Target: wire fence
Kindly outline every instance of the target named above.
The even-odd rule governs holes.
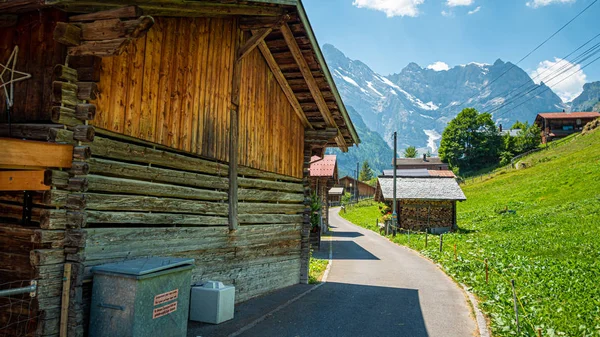
[[[40,317],[36,310],[36,306],[35,299],[37,291],[37,282],[28,280],[22,280],[18,281],[13,281],[0,284],[0,337],[14,337],[29,336],[33,335],[37,326],[37,321]]]
[[[517,335],[527,335],[521,333],[521,326],[519,322],[519,317],[524,318],[530,334],[540,337],[542,336],[542,329],[536,326],[531,320],[530,316],[525,307],[521,298],[518,293],[518,289],[517,285],[519,284],[515,278],[510,279],[504,275],[507,272],[503,272],[491,266],[492,259],[484,258],[479,258],[470,254],[469,258],[476,261],[481,264],[481,273],[485,273],[486,285],[490,282],[489,272],[497,276],[499,280],[503,282],[512,289],[512,300],[514,303],[515,327],[517,330]],[[378,224],[383,231],[385,236],[394,238],[397,235],[406,235],[407,239],[407,246],[411,248],[411,234],[413,238],[413,243],[421,237],[426,250],[429,245],[434,245],[438,249],[440,254],[453,254],[455,263],[460,263],[464,261],[461,256],[457,244],[453,245],[449,251],[447,248],[448,243],[444,243],[444,234],[437,235],[430,232],[404,228],[389,223],[383,224]],[[438,236],[438,240],[430,240],[429,237],[433,235],[433,237]]]

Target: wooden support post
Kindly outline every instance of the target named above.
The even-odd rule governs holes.
[[[537,328],[537,335],[538,337],[542,337],[542,330],[541,328]]]
[[[428,230],[426,230],[425,235],[425,248],[427,248],[428,244]]]
[[[229,191],[228,198],[229,208],[228,217],[230,230],[235,230],[239,227],[238,210],[238,144],[239,128],[238,124],[239,112],[239,105],[241,81],[242,64],[240,60],[233,59],[234,65],[232,80],[232,87],[230,113],[230,126],[229,149],[229,164],[228,168],[229,186]],[[235,55],[238,55],[243,37],[242,32],[239,28],[239,22],[236,21]]]
[[[63,280],[62,294],[61,305],[60,328],[60,337],[67,337],[68,316],[69,306],[70,293],[71,275],[71,263],[65,263],[64,267]]]

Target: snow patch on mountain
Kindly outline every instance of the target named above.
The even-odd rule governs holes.
[[[374,87],[372,82],[370,81],[366,81],[368,88],[369,88],[377,94],[383,98],[384,98],[386,97],[382,94]]]
[[[359,88],[361,88],[356,81],[355,81],[351,78],[342,74],[336,69],[334,71],[334,76],[336,76],[336,75],[344,80],[349,83]]]
[[[436,141],[440,139],[441,139],[442,136],[435,130],[423,130],[423,131],[428,137],[427,143],[427,147],[430,148],[431,152],[433,153],[437,153],[438,147]]]

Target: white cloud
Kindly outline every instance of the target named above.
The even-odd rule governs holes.
[[[471,15],[476,13],[480,11],[481,7],[482,6],[479,6],[474,9],[470,11],[468,11],[468,14]]]
[[[474,2],[474,0],[447,0],[447,6],[451,7],[462,6],[469,6],[473,4]]]
[[[453,12],[451,11],[442,10],[441,13],[441,15],[447,17],[451,17],[453,16]]]
[[[526,5],[533,8],[537,8],[546,6],[552,4],[558,3],[562,4],[567,3],[573,3],[577,0],[534,0],[526,3]]]
[[[539,63],[537,69],[531,72],[530,75],[534,81],[538,84],[543,81],[548,86],[552,87],[552,90],[565,102],[569,102],[579,95],[583,90],[583,86],[586,82],[586,75],[580,71],[581,67],[579,64],[573,64],[566,60],[554,57],[554,61],[546,60]]]
[[[431,69],[435,71],[446,71],[450,69],[450,67],[445,63],[441,61],[438,61],[434,63],[427,66],[427,69]]]
[[[366,8],[381,11],[385,13],[387,17],[404,16],[417,17],[419,14],[418,6],[423,4],[424,0],[354,0],[353,5],[359,8]]]

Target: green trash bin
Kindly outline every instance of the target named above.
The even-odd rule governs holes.
[[[96,266],[92,270],[94,276],[90,317],[89,337],[112,336],[143,337],[152,336],[186,336],[189,310],[189,300],[191,285],[191,271],[193,267],[194,259],[178,258],[152,257]]]

